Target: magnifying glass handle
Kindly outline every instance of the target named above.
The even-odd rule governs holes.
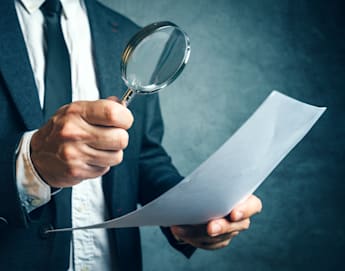
[[[128,88],[126,92],[124,94],[121,99],[122,102],[125,102],[126,106],[128,106],[135,95],[135,92],[130,88]]]

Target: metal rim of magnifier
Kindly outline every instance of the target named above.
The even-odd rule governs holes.
[[[145,94],[149,94],[157,92],[161,89],[165,87],[175,80],[183,70],[189,59],[190,53],[190,40],[187,34],[179,27],[175,24],[171,22],[167,21],[160,22],[156,22],[149,25],[141,29],[138,33],[134,35],[128,43],[122,55],[121,64],[121,70],[122,78],[127,86],[131,88],[129,83],[127,79],[127,64],[129,59],[139,43],[147,37],[152,34],[164,28],[173,27],[178,30],[184,35],[186,43],[185,55],[181,64],[174,74],[170,78],[164,82],[158,85],[150,84],[152,85],[142,86],[141,85],[140,90],[136,89],[131,89],[136,93]]]

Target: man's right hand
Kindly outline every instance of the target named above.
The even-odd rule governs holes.
[[[44,181],[52,187],[69,187],[78,184],[83,180],[98,177],[103,175],[113,166],[121,163],[123,156],[123,150],[128,146],[128,135],[127,131],[131,126],[133,122],[133,117],[130,111],[124,106],[115,100],[117,98],[111,98],[104,100],[75,102],[61,107],[49,121],[40,129],[34,134],[31,140],[31,159],[36,170]]]

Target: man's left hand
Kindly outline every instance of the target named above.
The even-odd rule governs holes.
[[[250,217],[260,212],[262,208],[262,204],[260,199],[253,195],[238,205],[231,211],[229,215],[223,218],[212,220],[206,224],[198,225],[187,225],[173,226],[170,228],[172,233],[177,240],[183,243],[189,244],[195,247],[210,250],[222,248],[228,245],[234,236],[238,235],[242,231],[248,229],[250,224]]]

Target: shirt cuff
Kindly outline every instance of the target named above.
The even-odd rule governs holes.
[[[16,173],[17,187],[19,192],[19,196],[22,203],[28,213],[45,204],[51,199],[51,189],[49,185],[43,181],[39,175],[36,171],[31,160],[30,151],[30,144],[32,136],[36,131],[36,130],[24,133],[20,143],[17,151],[16,168]],[[60,190],[54,192],[55,195]]]

